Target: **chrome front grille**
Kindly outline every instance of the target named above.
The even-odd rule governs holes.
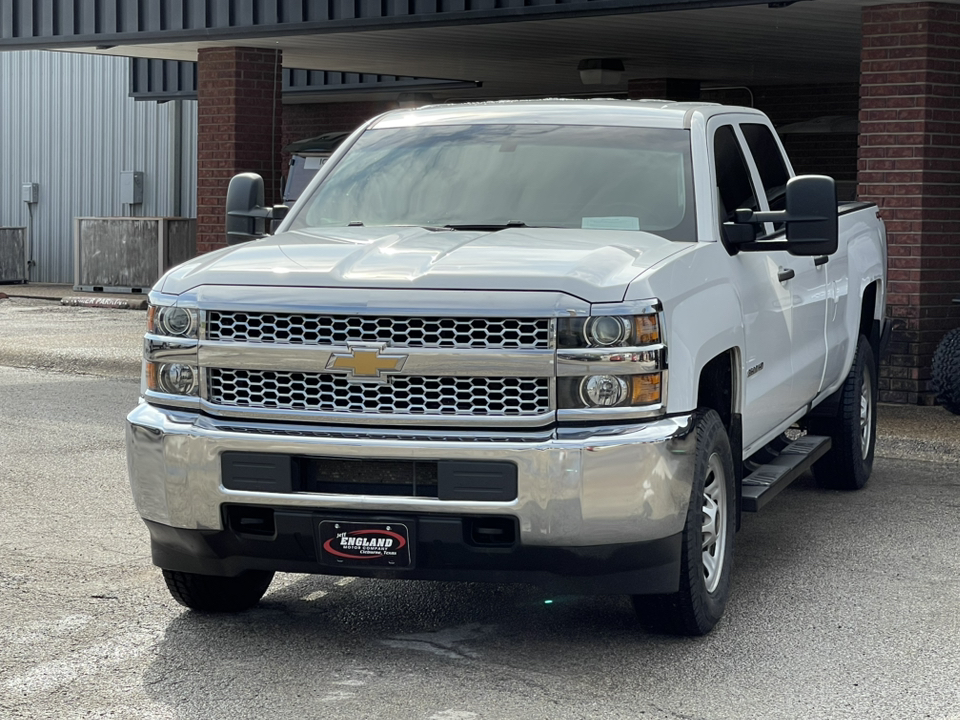
[[[209,311],[206,316],[206,339],[217,341],[295,345],[342,346],[351,343],[382,343],[395,348],[436,348],[548,350],[552,348],[552,320],[548,318],[458,318],[337,316],[332,315]]]
[[[516,417],[541,415],[552,410],[549,378],[436,377],[395,376],[389,384],[353,382],[344,375],[318,373],[245,370],[209,368],[207,378],[207,397],[210,402],[224,407],[332,413],[355,413],[403,416],[449,416]]]

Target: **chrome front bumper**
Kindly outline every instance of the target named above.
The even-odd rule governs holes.
[[[192,412],[164,410],[142,402],[127,418],[127,451],[129,476],[137,509],[145,520],[186,530],[223,530],[221,504],[254,504],[297,509],[380,513],[389,512],[428,514],[510,515],[519,519],[520,545],[561,548],[652,541],[681,533],[690,499],[696,440],[690,414],[624,427],[563,431],[556,435],[527,440],[503,439],[478,441],[451,439],[449,431],[435,439],[425,434],[409,439],[384,439],[384,430],[359,430],[351,436],[324,435],[315,428],[288,429],[278,425],[265,432],[255,431],[263,425],[244,427],[242,421],[218,421]],[[518,467],[518,498],[509,502],[454,502],[427,498],[307,493],[271,493],[228,490],[221,485],[221,454],[230,451],[373,459],[511,461]]]

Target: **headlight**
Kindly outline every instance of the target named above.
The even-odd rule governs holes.
[[[148,307],[147,322],[147,334],[144,340],[144,357],[143,390],[147,401],[163,405],[196,408],[199,402],[200,373],[198,352],[200,328],[200,313],[196,308],[152,304]]]
[[[642,312],[634,315],[603,315],[603,308],[594,307],[595,315],[584,318],[560,318],[557,325],[557,400],[560,419],[581,422],[591,418],[628,419],[662,413],[665,406],[666,358],[659,303],[652,301],[637,309]]]
[[[580,384],[580,396],[585,406],[602,407],[618,406],[628,395],[628,384],[626,380],[618,376],[606,375],[584,377]]]
[[[623,344],[630,338],[631,323],[629,318],[613,316],[590,317],[584,325],[584,338],[588,346],[594,346],[609,347]]]
[[[198,337],[199,320],[197,311],[192,308],[186,308],[174,306],[155,306],[151,305],[148,309],[147,326],[148,333],[173,337],[194,338]]]
[[[662,340],[658,313],[631,316],[600,315],[587,318],[561,318],[558,323],[558,347],[563,348],[590,348],[639,347],[660,344]]]
[[[581,377],[558,377],[558,403],[561,410],[570,409],[614,408],[647,407],[660,404],[662,400],[662,372],[656,372],[632,375],[589,375]]]
[[[198,376],[196,367],[181,363],[162,363],[148,362],[146,375],[147,387],[151,391],[164,393],[172,395],[193,396],[197,395],[198,385]]]

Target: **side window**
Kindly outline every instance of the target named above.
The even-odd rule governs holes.
[[[714,136],[714,152],[720,208],[720,223],[733,220],[736,209],[759,209],[747,164],[732,126],[725,125],[718,128]],[[762,233],[762,225],[758,225],[758,233]]]
[[[760,175],[770,210],[785,210],[785,189],[789,176],[781,151],[771,131],[766,125],[758,124],[741,124],[741,128]]]

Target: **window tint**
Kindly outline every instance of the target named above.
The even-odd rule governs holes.
[[[780,149],[771,131],[767,126],[760,124],[742,124],[741,128],[758,169],[770,210],[785,210],[785,188],[789,175]]]
[[[748,168],[732,126],[726,125],[717,129],[714,138],[714,149],[720,205],[721,222],[733,221],[736,209],[748,209],[759,210]],[[763,227],[759,224],[758,229]]]

